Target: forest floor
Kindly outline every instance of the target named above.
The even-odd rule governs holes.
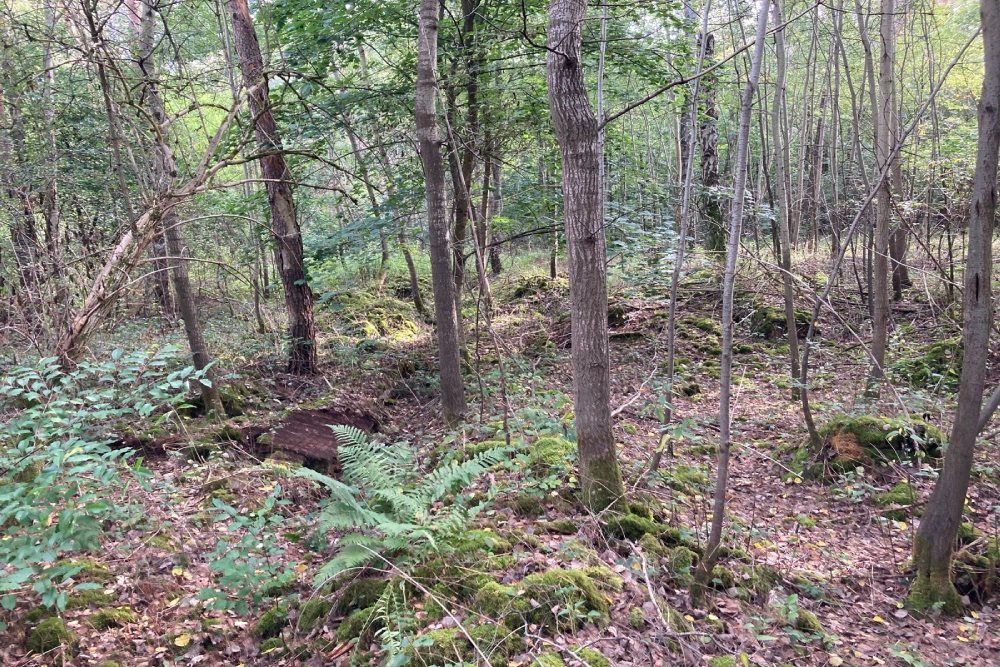
[[[554,629],[530,623],[506,661],[524,665],[597,664],[580,646],[599,650],[612,665],[1000,665],[1000,610],[971,591],[966,617],[917,616],[902,607],[909,581],[907,565],[919,508],[934,483],[930,467],[904,461],[811,480],[802,470],[806,437],[798,402],[791,400],[783,339],[753,316],[777,305],[778,286],[758,276],[743,276],[739,299],[734,397],[733,450],[726,530],[727,554],[705,608],[690,605],[688,572],[674,561],[678,554],[653,541],[612,535],[575,503],[572,468],[555,466],[537,479],[504,468],[479,481],[479,488],[500,490],[475,525],[496,534],[504,545],[490,574],[497,582],[516,585],[531,573],[605,566],[622,579],[602,592],[611,598],[607,621],[592,623],[584,615]],[[307,600],[320,600],[311,578],[329,556],[328,536],[307,540],[323,496],[309,480],[287,474],[295,465],[264,459],[258,436],[299,409],[332,409],[370,415],[387,442],[405,440],[420,446],[422,464],[474,442],[495,438],[503,409],[494,338],[483,333],[479,346],[470,346],[471,425],[457,435],[438,426],[430,330],[400,301],[376,308],[379,296],[346,293],[328,300],[318,320],[325,339],[323,377],[304,380],[280,374],[274,349],[220,319],[209,328],[210,341],[226,340],[222,366],[233,371],[226,381],[239,388],[245,414],[220,425],[190,419],[181,431],[150,440],[146,454],[154,483],[133,486],[118,500],[143,506],[143,519],[114,533],[87,571],[101,591],[61,614],[79,640],[74,651],[28,656],[24,643],[39,614],[20,607],[0,643],[0,665],[321,665],[378,664],[378,641],[337,632],[354,607],[335,591],[319,619],[306,619]],[[617,410],[615,430],[628,486],[683,543],[696,548],[705,541],[717,441],[719,292],[709,269],[682,289],[677,339],[682,395],[675,400],[676,436],[656,475],[644,474],[659,439],[666,300],[651,290],[616,286],[611,295],[613,405]],[[499,302],[493,327],[503,352],[510,429],[528,449],[539,436],[571,435],[572,413],[565,283],[521,275],[502,275],[493,286]],[[813,407],[820,423],[842,413],[899,414],[899,401],[947,431],[948,397],[907,389],[869,405],[860,398],[867,363],[846,323],[864,327],[864,314],[844,295],[844,322],[820,324],[814,360]],[[979,451],[966,517],[985,536],[996,536],[1000,515],[996,444],[990,440]],[[956,330],[929,324],[938,317],[916,296],[896,313],[893,358],[919,356]],[[482,620],[469,601],[455,597],[443,618],[418,596],[409,601],[410,618],[430,632]],[[257,593],[252,609],[226,608],[202,592],[224,586]],[[237,551],[256,558],[243,581],[219,581],[229,571],[218,564]],[[125,337],[151,344],[180,334],[131,322]],[[879,499],[901,481],[909,481],[917,501],[888,507]],[[126,607],[136,615],[113,623],[94,622],[99,608]],[[283,616],[273,629],[262,629],[261,620],[275,604]]]

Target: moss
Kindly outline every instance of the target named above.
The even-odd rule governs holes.
[[[577,533],[579,529],[579,525],[577,521],[572,519],[564,518],[541,523],[539,525],[541,529],[547,532],[563,535],[572,535]]]
[[[274,598],[286,596],[294,592],[297,585],[296,579],[293,575],[274,577],[260,588],[260,594],[264,597]]]
[[[389,583],[387,579],[365,578],[356,578],[339,590],[331,608],[331,613],[338,615],[346,614],[354,610],[369,607],[377,602],[382,595]]]
[[[712,319],[707,317],[687,316],[678,321],[681,328],[685,328],[694,329],[704,333],[712,334],[716,336],[721,336],[721,327],[719,323]]]
[[[56,617],[51,617],[43,620],[38,624],[28,637],[26,646],[29,652],[37,654],[43,654],[57,649],[61,646],[72,646],[76,644],[78,639],[74,633],[68,629],[64,621]]]
[[[457,554],[461,556],[469,556],[480,552],[497,553],[505,553],[511,551],[512,546],[509,541],[491,530],[469,530],[464,533],[451,544]]]
[[[559,437],[543,437],[537,439],[529,448],[527,456],[527,466],[535,472],[547,472],[554,468],[566,466],[575,458],[576,446],[567,440]]]
[[[318,625],[322,624],[329,614],[333,607],[332,602],[324,598],[317,598],[308,599],[301,607],[298,619],[298,628],[303,632],[307,633],[311,631]]]
[[[465,461],[489,451],[496,450],[509,450],[504,440],[487,440],[482,442],[466,444],[462,450],[460,460]],[[516,450],[522,448],[524,444],[512,439],[512,448]],[[517,447],[519,443],[522,447]]]
[[[638,542],[645,554],[655,558],[662,558],[667,556],[669,551],[657,537],[653,534],[647,533],[642,536]]]
[[[106,583],[112,580],[113,576],[108,567],[92,559],[86,558],[79,558],[65,561],[63,566],[73,570],[77,570],[72,576],[76,581],[81,582]]]
[[[116,660],[103,660],[97,664],[97,667],[122,667],[121,663]]]
[[[556,569],[530,575],[518,583],[509,585],[490,582],[483,586],[477,594],[473,605],[476,610],[513,628],[519,628],[527,624],[536,624],[550,632],[565,630],[574,631],[590,620],[607,623],[610,600],[600,589],[602,584],[583,571]]]
[[[610,660],[599,651],[590,647],[572,647],[569,651],[588,667],[612,667]]]
[[[533,667],[566,667],[566,663],[558,653],[548,651],[537,655],[532,663]]]
[[[852,461],[879,461],[884,459],[899,460],[920,451],[933,458],[940,458],[947,439],[941,430],[919,417],[897,418],[868,415],[838,416],[823,426],[821,433],[827,440],[837,457]]]
[[[506,665],[509,657],[524,649],[521,638],[506,628],[492,623],[478,625],[468,625],[463,628],[449,628],[427,631],[416,637],[408,649],[409,656],[419,664],[451,664],[468,662],[477,664],[481,662],[481,654],[489,658],[492,665]]]
[[[737,667],[737,659],[733,656],[714,656],[709,659],[708,664],[709,667]]]
[[[907,607],[915,611],[925,612],[939,609],[942,613],[952,616],[960,616],[964,611],[964,605],[958,592],[948,574],[935,576],[927,576],[918,574],[909,591],[906,601]]]
[[[285,641],[280,637],[273,637],[263,641],[260,646],[260,654],[267,654],[273,656],[277,653],[282,652],[285,648]]]
[[[628,622],[629,626],[635,629],[640,630],[646,626],[646,620],[644,612],[640,608],[636,607],[631,609],[629,613]]]
[[[766,602],[770,593],[783,579],[780,573],[769,565],[752,565],[738,567],[738,573],[743,582],[739,584],[749,592],[752,600],[761,603]]]
[[[796,522],[799,526],[808,528],[815,527],[817,523],[816,519],[807,515],[803,514],[798,514],[795,518]]]
[[[339,642],[346,642],[354,639],[372,635],[381,625],[378,614],[376,614],[373,606],[368,608],[360,609],[355,611],[350,614],[341,622],[336,631],[336,636]]]
[[[529,518],[536,518],[544,513],[544,508],[541,499],[536,496],[527,494],[522,494],[511,500],[511,507],[518,516]]]
[[[660,472],[661,477],[670,488],[688,495],[697,495],[703,492],[710,482],[707,471],[701,466],[679,464]]]
[[[768,339],[776,339],[784,337],[787,333],[787,323],[784,308],[780,309],[764,304],[755,304],[755,308],[749,318],[750,329],[753,334]],[[805,335],[811,321],[811,313],[797,309],[794,314],[797,333],[801,337]]]
[[[37,606],[26,612],[21,616],[20,621],[23,625],[30,626],[35,625],[44,619],[51,616],[52,612],[50,608],[42,606]]]
[[[590,510],[594,512],[625,512],[628,508],[621,471],[616,454],[602,458],[591,459],[581,474],[583,503]]]
[[[684,586],[690,585],[693,581],[693,576],[694,568],[700,558],[698,553],[688,547],[682,546],[671,548],[668,555],[668,569],[676,581]]]
[[[348,333],[356,337],[373,339],[385,338],[395,342],[411,342],[419,338],[422,329],[419,320],[419,316],[412,304],[385,294],[374,295],[359,291],[328,294],[322,300],[329,304],[330,309],[337,313]]]
[[[890,490],[875,496],[875,503],[881,507],[886,508],[884,514],[889,518],[895,520],[905,520],[916,499],[914,491],[908,482],[900,482],[891,488]]]
[[[649,518],[630,513],[609,516],[603,525],[604,530],[606,534],[613,537],[635,541],[648,534],[657,535],[664,531],[665,527]]]
[[[66,608],[68,610],[74,610],[92,607],[101,607],[110,605],[115,601],[114,597],[100,590],[86,590],[75,593],[68,598]]]
[[[714,588],[725,591],[736,586],[736,578],[734,573],[727,568],[721,565],[716,565],[712,568],[711,577],[711,583]]]
[[[523,277],[515,283],[511,295],[511,299],[518,300],[541,297],[553,292],[565,296],[569,294],[569,285],[567,279],[559,277],[555,278],[539,275]]]
[[[267,639],[277,636],[281,633],[282,629],[289,625],[289,618],[287,610],[280,605],[271,608],[263,614],[254,626],[252,630],[252,634],[259,639]]]
[[[87,622],[92,628],[99,630],[104,630],[119,627],[136,622],[140,619],[132,608],[125,606],[111,608],[101,609],[88,617]]]
[[[952,337],[933,342],[920,354],[908,354],[903,356],[889,367],[890,372],[896,377],[915,388],[934,389],[940,387],[951,392],[956,391],[959,383],[963,352],[961,337]]]
[[[810,632],[820,634],[825,634],[824,628],[815,614],[810,611],[799,608],[795,623],[795,628],[804,632]]]

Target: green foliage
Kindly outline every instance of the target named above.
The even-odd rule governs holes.
[[[243,615],[260,605],[264,598],[272,596],[276,585],[284,585],[295,580],[295,562],[288,562],[283,557],[285,553],[278,537],[288,520],[277,510],[289,505],[289,501],[281,498],[282,488],[278,484],[257,509],[242,512],[216,497],[211,498],[214,522],[225,522],[228,535],[218,540],[213,551],[209,554],[210,569],[216,575],[219,588],[204,588],[198,592],[198,599],[207,600],[209,608],[221,610],[232,609]]]
[[[961,337],[951,337],[933,342],[925,348],[905,352],[888,368],[891,374],[912,387],[935,390],[940,388],[948,392],[957,392],[960,377],[963,354]]]
[[[40,594],[42,605],[64,609],[69,599],[68,587],[84,590],[99,587],[86,579],[87,561],[67,559],[65,554],[98,550],[105,530],[142,513],[123,496],[128,486],[144,479],[146,473],[132,462],[133,451],[115,446],[114,424],[121,422],[162,421],[171,417],[171,410],[182,404],[189,382],[202,377],[190,367],[177,369],[176,348],[165,348],[155,353],[136,352],[128,355],[116,350],[106,362],[83,362],[70,372],[60,368],[55,358],[44,358],[32,365],[10,369],[0,380],[0,409],[9,409],[0,425],[0,587],[0,605],[9,610],[29,588]]]
[[[471,482],[507,457],[509,453],[499,449],[480,452],[461,462],[444,462],[428,472],[422,474],[416,463],[416,451],[404,442],[387,445],[369,440],[366,434],[352,427],[332,426],[340,442],[338,456],[343,468],[342,481],[305,468],[299,470],[297,474],[322,484],[332,494],[320,510],[318,524],[321,531],[351,531],[337,540],[337,553],[317,572],[316,579],[321,584],[349,569],[360,567],[387,558],[403,564],[418,562],[433,553],[452,551],[454,541],[464,534],[474,516],[486,506],[484,502],[474,503],[462,492]]]

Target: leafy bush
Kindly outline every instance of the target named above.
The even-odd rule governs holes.
[[[172,408],[183,401],[189,381],[201,379],[192,367],[170,371],[177,366],[177,348],[167,347],[154,354],[139,352],[128,355],[116,350],[107,362],[81,363],[71,371],[62,370],[55,358],[43,358],[32,365],[10,369],[0,380],[0,605],[9,611],[15,607],[18,597],[32,589],[41,596],[42,605],[64,609],[68,600],[67,588],[74,584],[77,590],[101,587],[95,583],[75,583],[84,566],[64,557],[66,553],[97,550],[106,528],[131,516],[133,508],[116,495],[145,473],[132,459],[132,450],[112,448],[114,424],[127,421],[167,419]]]
[[[350,531],[339,539],[335,556],[318,571],[317,580],[322,583],[349,569],[370,564],[384,558],[411,564],[432,553],[449,552],[455,539],[464,534],[473,518],[485,506],[485,502],[475,503],[461,492],[473,481],[509,455],[504,449],[494,449],[480,452],[463,461],[444,462],[425,474],[416,464],[416,451],[406,443],[383,444],[369,440],[364,432],[349,426],[332,426],[340,442],[338,455],[343,471],[341,481],[306,468],[299,469],[298,474],[321,483],[332,493],[319,513],[319,528],[323,531]]]

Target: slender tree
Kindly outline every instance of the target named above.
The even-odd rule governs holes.
[[[914,542],[914,565],[917,573],[909,595],[910,604],[922,610],[941,603],[946,612],[959,614],[963,606],[952,581],[951,567],[955,540],[960,523],[969,483],[976,439],[979,430],[990,335],[993,318],[992,280],[992,247],[997,201],[998,155],[1000,151],[1000,0],[981,0],[982,37],[984,46],[985,76],[978,108],[979,138],[969,217],[967,262],[964,276],[962,341],[964,352],[958,400],[950,441],[942,470],[921,521]]]
[[[564,211],[571,300],[572,356],[575,419],[577,432],[581,484],[585,503],[594,511],[624,506],[625,494],[611,425],[605,241],[598,146],[598,123],[589,101],[582,64],[582,26],[586,17],[586,0],[551,0],[549,7],[546,65],[550,111],[562,158]]]
[[[317,369],[316,331],[313,315],[313,295],[306,279],[303,245],[292,192],[292,177],[285,161],[281,137],[272,113],[266,72],[252,17],[246,0],[228,0],[232,19],[234,43],[247,93],[250,114],[253,120],[259,148],[262,154],[260,161],[262,174],[265,181],[271,215],[271,227],[275,242],[278,271],[284,288],[286,309],[288,314],[290,343],[288,371],[294,374],[313,374]]]
[[[763,59],[769,0],[760,0],[758,11],[754,45],[747,80],[741,100],[734,171],[734,194],[730,214],[729,229],[722,297],[722,346],[720,375],[719,440],[718,463],[713,501],[713,511],[709,538],[704,557],[700,562],[695,573],[695,583],[691,590],[692,600],[699,604],[711,577],[712,568],[717,560],[722,534],[730,457],[730,429],[733,346],[733,313],[735,281],[743,219],[747,178],[749,139],[753,108]]]
[[[420,0],[415,116],[420,155],[423,168],[430,246],[432,282],[434,296],[443,418],[447,424],[459,423],[466,410],[464,385],[462,381],[458,313],[455,297],[455,284],[452,276],[450,235],[447,214],[445,187],[445,172],[437,126],[437,59],[439,2],[435,0]]]

